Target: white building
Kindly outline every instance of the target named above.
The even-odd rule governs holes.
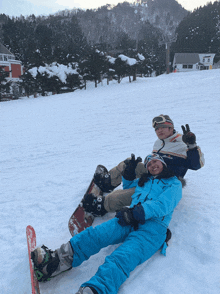
[[[182,72],[196,70],[205,70],[212,69],[214,59],[215,55],[214,53],[175,53],[173,63],[173,68],[175,72]]]

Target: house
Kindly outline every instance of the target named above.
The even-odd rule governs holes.
[[[175,53],[173,63],[173,68],[175,72],[182,72],[196,70],[203,70],[212,69],[213,63],[213,62],[215,55],[214,53]]]
[[[10,73],[9,74],[8,80],[9,78],[11,81],[15,81],[19,79],[19,78],[23,73],[23,67],[21,63],[21,61],[15,59],[15,56],[4,46],[0,43],[0,66],[4,67],[4,70]]]

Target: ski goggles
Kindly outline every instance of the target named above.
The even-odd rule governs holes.
[[[156,153],[154,153],[149,155],[145,158],[144,163],[145,168],[147,168],[148,163],[152,160],[158,160],[162,162],[166,167],[167,165],[164,160],[163,157],[162,157],[158,154]]]
[[[172,125],[173,125],[173,121],[170,119],[168,115],[162,115],[155,117],[152,121],[152,126],[155,128],[157,124],[162,124],[167,125],[165,124],[169,125],[171,124]]]

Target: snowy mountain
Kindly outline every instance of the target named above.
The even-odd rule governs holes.
[[[198,171],[189,171],[186,175],[187,186],[183,190],[183,197],[175,211],[170,226],[173,235],[165,257],[158,252],[151,259],[135,269],[120,289],[119,294],[139,294],[143,293],[154,294],[220,294],[220,253],[219,249],[220,239],[220,229],[219,225],[220,203],[219,193],[220,155],[219,151],[220,141],[219,133],[220,119],[219,115],[220,107],[220,69],[187,73],[176,73],[150,78],[140,78],[130,84],[126,78],[121,83],[113,82],[108,86],[104,83],[95,89],[93,84],[86,90],[78,90],[73,93],[35,98],[27,98],[0,103],[1,114],[0,118],[1,132],[1,190],[0,211],[1,227],[0,234],[1,266],[0,271],[1,293],[6,294],[16,293],[21,294],[31,293],[29,269],[25,230],[29,224],[35,228],[37,236],[37,245],[45,244],[54,250],[71,237],[68,230],[68,220],[87,188],[97,164],[104,164],[109,170],[132,153],[143,158],[151,152],[156,136],[151,124],[152,118],[160,114],[168,114],[174,121],[176,130],[181,132],[181,125],[188,123],[191,129],[197,135],[197,142],[205,155],[206,162],[204,167]],[[82,283],[90,278],[104,261],[105,257],[113,251],[116,246],[109,246],[78,267],[40,286],[42,294],[74,294]],[[115,214],[107,214],[104,218],[96,218],[95,225],[112,218]]]

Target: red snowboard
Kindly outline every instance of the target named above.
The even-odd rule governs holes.
[[[83,197],[80,203],[70,218],[68,224],[69,230],[72,236],[73,236],[79,233],[92,225],[93,222],[95,217],[92,214],[85,211],[82,205],[82,201],[84,197]],[[96,195],[96,196],[103,195],[103,193],[100,189],[94,182],[93,178],[85,194],[86,195],[92,193]],[[96,169],[96,172],[100,172],[107,171],[107,169],[103,166],[102,165],[98,165]]]
[[[36,235],[35,231],[33,227],[29,225],[26,229],[27,242],[28,248],[28,254],[30,266],[31,283],[32,289],[32,294],[40,294],[40,290],[38,281],[35,275],[34,270],[33,263],[31,259],[31,252],[35,249],[36,245]]]

